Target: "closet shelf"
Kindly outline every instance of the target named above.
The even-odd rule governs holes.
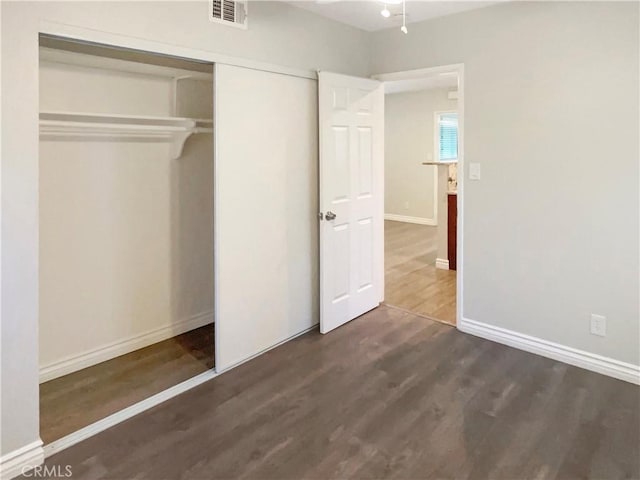
[[[75,137],[98,138],[98,139],[115,138],[141,139],[167,142],[171,143],[172,159],[180,158],[186,139],[193,134],[213,132],[213,121],[205,119],[175,117],[145,116],[66,112],[40,112],[40,134],[41,138],[49,139]]]

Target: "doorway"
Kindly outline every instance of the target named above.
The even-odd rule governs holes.
[[[385,86],[385,213],[384,217],[385,253],[385,304],[454,326],[458,318],[457,272],[458,206],[459,202],[458,165],[462,157],[460,119],[462,109],[461,94],[461,66],[454,66],[378,76]]]
[[[77,432],[214,369],[213,148],[213,64],[44,36],[40,42],[40,428],[44,444],[64,443]]]

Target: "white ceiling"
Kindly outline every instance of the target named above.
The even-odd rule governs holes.
[[[383,7],[383,2],[378,0],[359,1],[343,0],[308,0],[304,1],[289,1],[289,3],[322,16],[368,31],[372,31],[399,26],[402,24],[401,14],[402,10],[402,4],[387,4],[388,8],[392,13],[391,18],[384,18],[380,13]],[[423,0],[406,0],[407,24],[413,23],[464,11],[480,8],[497,3],[502,0],[492,1],[461,1],[453,0],[445,1]]]
[[[410,92],[426,90],[438,88],[447,88],[451,90],[457,90],[458,82],[457,74],[454,72],[449,73],[444,73],[412,79],[388,81],[384,81],[385,94],[389,94]]]

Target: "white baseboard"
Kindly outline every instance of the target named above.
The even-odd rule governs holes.
[[[390,214],[384,213],[384,219],[387,220],[424,225],[437,226],[437,222],[432,218],[427,218]]]
[[[436,260],[435,264],[436,268],[441,269],[449,270],[449,263],[448,259],[446,259],[436,258]]]
[[[640,366],[620,361],[538,338],[473,320],[462,318],[458,323],[458,330],[467,333],[559,361],[635,384],[640,384]]]
[[[20,475],[34,467],[41,465],[44,461],[44,451],[41,440],[37,440],[25,446],[8,453],[0,458],[0,479],[8,480]]]
[[[214,322],[214,311],[207,311],[178,322],[155,329],[127,338],[78,354],[70,356],[58,361],[40,367],[39,380],[42,383],[53,379],[134,351]]]

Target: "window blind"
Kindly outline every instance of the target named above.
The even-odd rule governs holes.
[[[456,160],[458,156],[458,117],[457,113],[449,113],[439,115],[439,161],[452,160]]]

